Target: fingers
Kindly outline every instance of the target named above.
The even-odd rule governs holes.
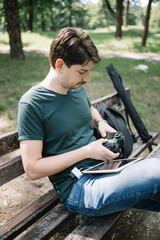
[[[105,138],[107,134],[106,133],[105,131],[100,129],[99,131],[103,139],[104,138]]]

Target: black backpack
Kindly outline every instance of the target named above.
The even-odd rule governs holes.
[[[128,157],[131,154],[133,145],[133,138],[132,134],[127,127],[127,126],[126,122],[124,118],[120,112],[114,108],[108,105],[102,106],[104,105],[99,105],[97,109],[99,112],[102,118],[108,122],[108,124],[116,130],[120,132],[124,135],[125,139],[125,144],[124,148],[125,151],[124,158]],[[101,138],[101,136],[98,130],[96,128],[95,131],[95,135],[97,138]]]

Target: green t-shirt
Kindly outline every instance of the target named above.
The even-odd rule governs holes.
[[[82,86],[76,90],[69,90],[67,95],[60,94],[47,89],[39,85],[36,85],[23,95],[19,102],[18,115],[18,128],[19,140],[43,140],[43,148],[42,157],[47,157],[63,153],[77,149],[95,140],[93,133],[92,122],[92,116],[90,110],[91,105],[88,99],[85,91]],[[78,169],[95,164],[96,160],[86,159],[61,172],[51,176],[49,178],[60,197],[62,203],[65,201],[77,179],[71,177],[71,170],[76,166]]]

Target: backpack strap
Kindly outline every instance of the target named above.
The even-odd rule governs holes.
[[[131,135],[134,142],[135,144],[137,141],[135,135],[132,130],[130,124],[129,119],[129,115],[127,111],[126,112],[126,107],[125,109],[125,113],[127,124],[129,130]]]

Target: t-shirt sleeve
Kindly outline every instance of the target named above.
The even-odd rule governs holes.
[[[24,102],[20,102],[18,108],[18,140],[40,140],[44,139],[43,122],[42,114],[39,110],[35,108],[30,104]]]

